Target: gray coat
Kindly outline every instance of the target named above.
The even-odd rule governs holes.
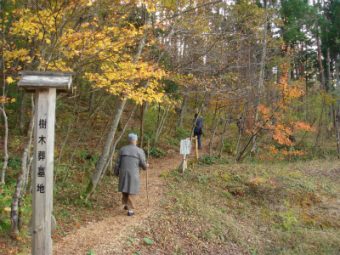
[[[140,181],[139,172],[140,168],[145,170],[147,169],[145,153],[142,149],[134,145],[130,144],[121,148],[115,168],[115,172],[119,172],[119,182],[118,191],[131,194],[138,194],[140,187]]]

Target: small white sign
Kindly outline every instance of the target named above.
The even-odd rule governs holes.
[[[183,155],[189,155],[191,152],[191,143],[190,138],[186,138],[186,139],[181,140],[180,145],[180,154]]]

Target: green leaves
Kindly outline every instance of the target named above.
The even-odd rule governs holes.
[[[309,5],[307,1],[301,0],[283,0],[282,3],[281,12],[282,18],[284,22],[283,31],[283,36],[285,41],[292,44],[296,43],[298,41],[303,41],[307,40],[306,33],[302,28],[305,27],[305,29],[311,29],[313,26],[314,21],[315,23],[316,12],[315,8]]]
[[[154,244],[154,241],[151,239],[147,237],[146,237],[144,238],[143,239],[143,240],[146,245],[150,245]]]
[[[89,250],[86,255],[95,255],[95,253],[91,250]]]

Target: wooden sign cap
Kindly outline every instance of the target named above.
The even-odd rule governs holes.
[[[28,71],[20,72],[21,78],[19,82],[18,81],[18,86],[24,89],[29,91],[50,88],[54,88],[60,91],[66,91],[70,90],[72,82],[72,73],[52,72],[46,72]]]

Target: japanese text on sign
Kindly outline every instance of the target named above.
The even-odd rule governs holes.
[[[189,155],[191,152],[191,143],[190,138],[186,138],[186,139],[181,140],[180,145],[180,154],[183,155]]]
[[[37,147],[38,145],[37,158],[37,162],[39,162],[36,167],[37,167],[36,172],[37,177],[36,192],[43,194],[45,193],[45,179],[46,159],[46,147],[47,139],[46,135],[47,123],[47,119],[39,119],[38,126],[38,141]]]

